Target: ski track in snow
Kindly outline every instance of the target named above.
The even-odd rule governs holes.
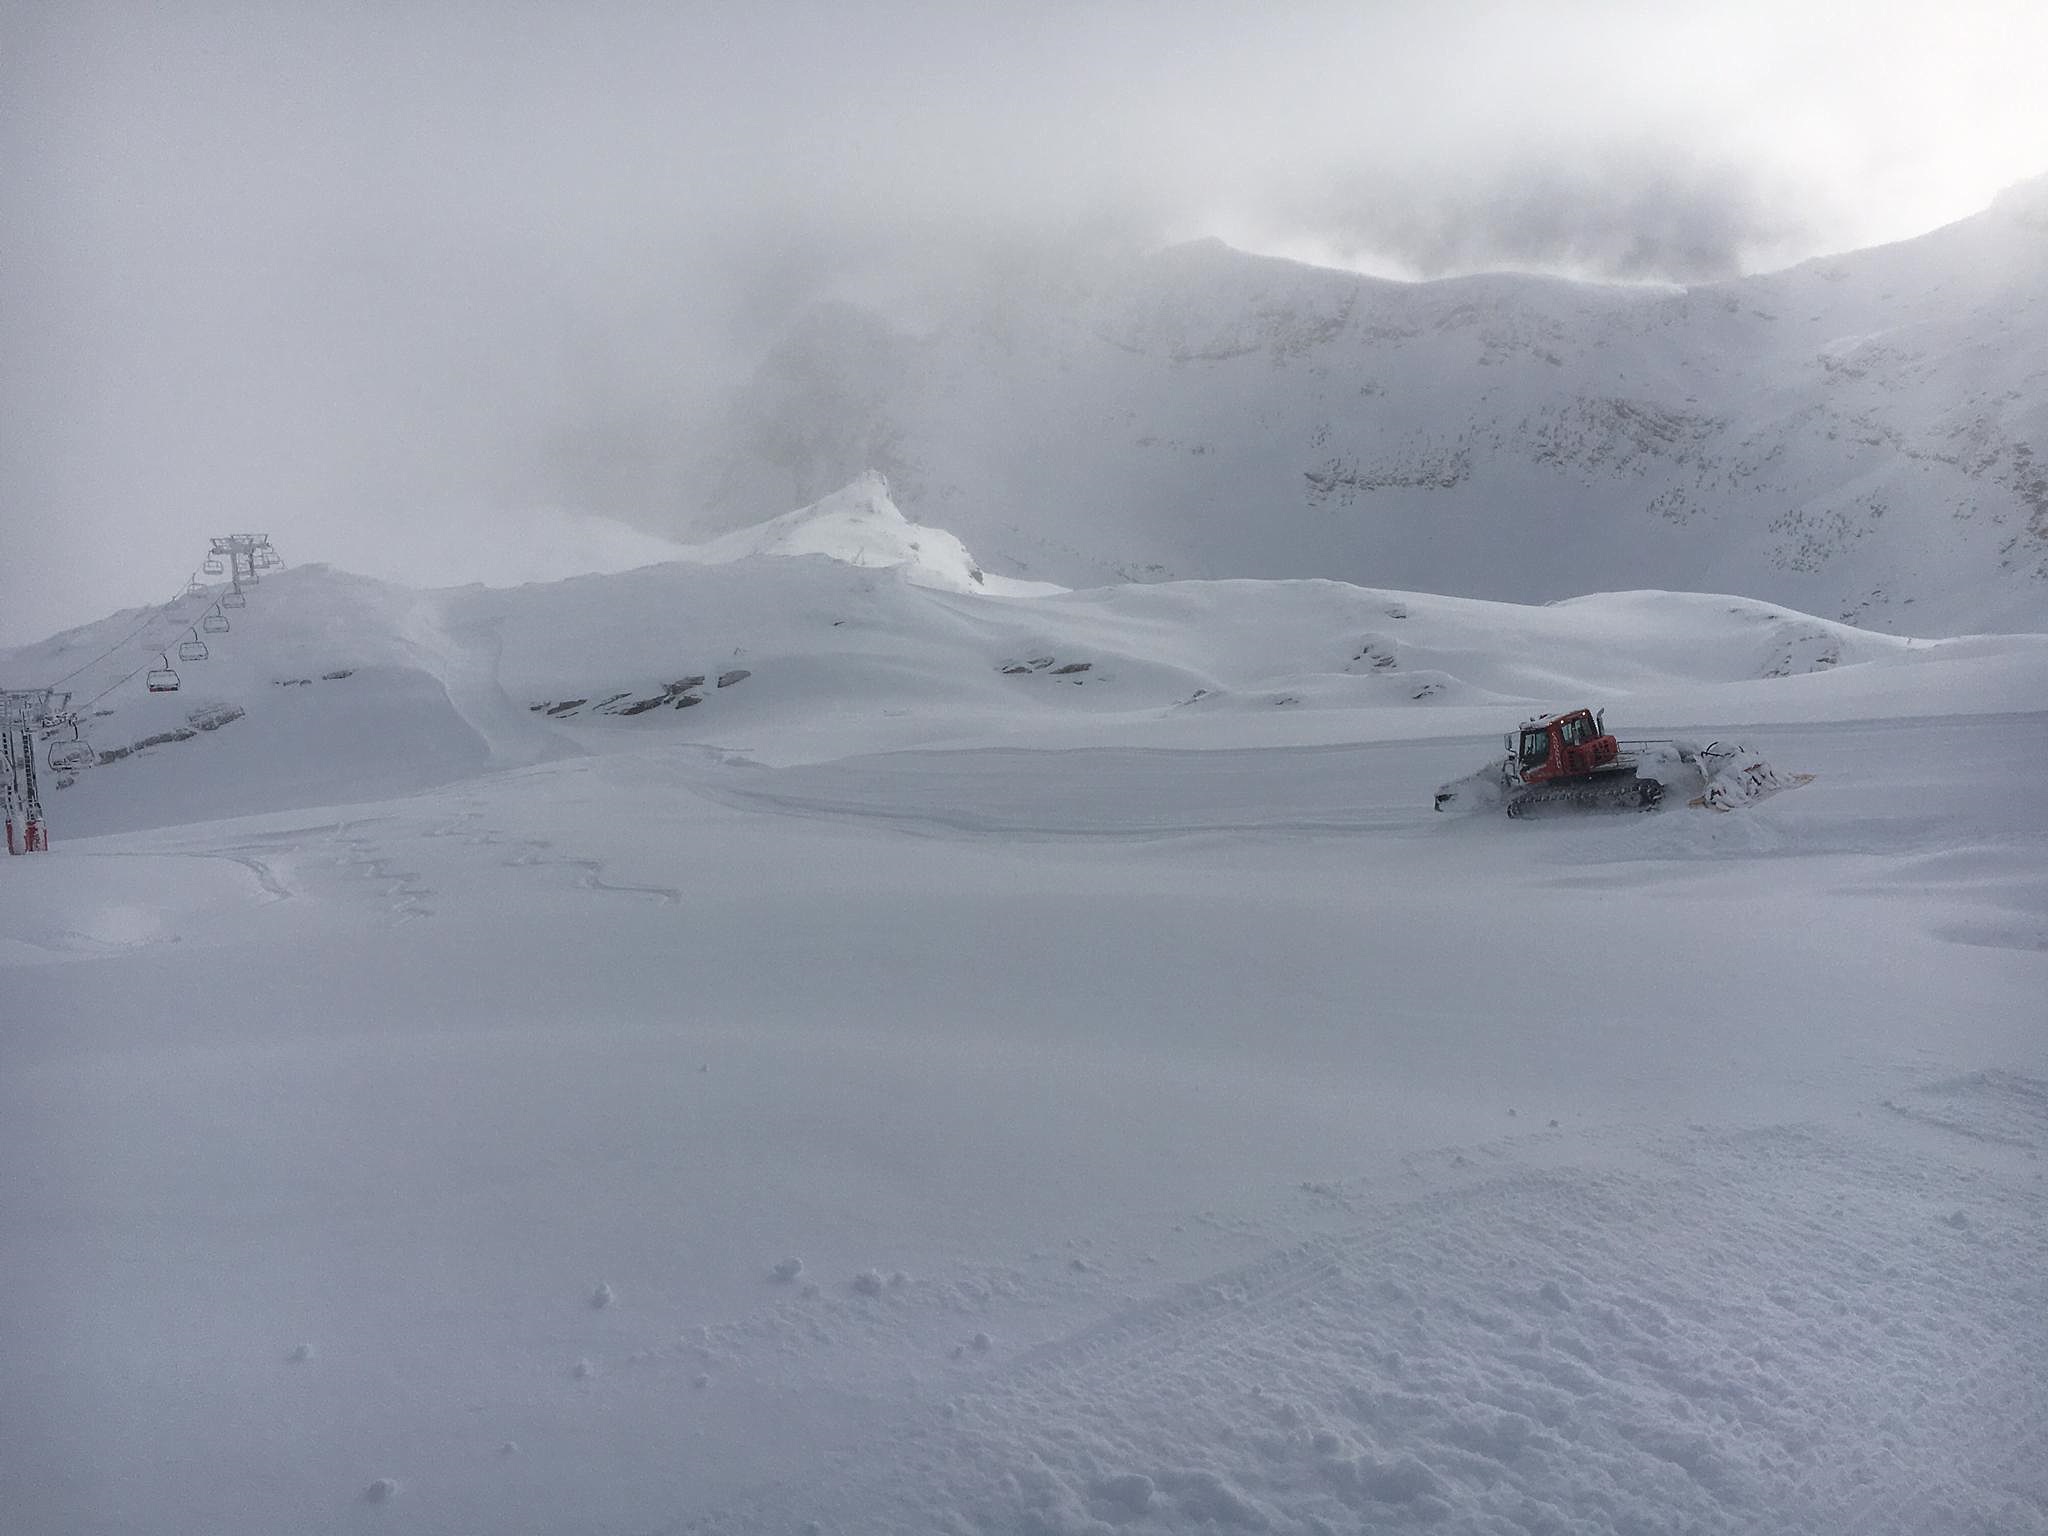
[[[516,850],[498,863],[513,869],[563,869],[575,872],[577,887],[594,893],[646,898],[661,906],[677,904],[682,894],[674,887],[608,879],[611,860],[558,853],[553,838],[515,836],[486,824],[487,811],[473,804],[451,816],[442,815],[423,825],[410,809],[370,818],[344,820],[314,829],[267,834],[235,848],[188,851],[188,856],[221,859],[248,869],[274,899],[295,894],[279,877],[272,863],[247,848],[265,846],[321,864],[374,891],[377,903],[394,921],[409,922],[434,916],[437,891],[419,865],[415,838],[495,850]],[[474,881],[481,867],[458,859],[449,871]],[[416,847],[411,855],[393,851],[400,843]]]
[[[396,870],[397,858],[383,851],[384,844],[360,831],[361,822],[342,822],[328,840],[328,856],[340,870],[377,888],[380,900],[394,920],[409,921],[433,916],[434,908],[427,904],[436,891],[423,883],[423,876],[416,870]]]
[[[222,849],[218,850],[193,850],[186,857],[219,859],[247,870],[270,900],[288,900],[296,893],[279,873],[271,860],[251,852]]]
[[[1919,1087],[1886,1101],[1884,1107],[1905,1118],[1929,1124],[1963,1137],[2027,1149],[2032,1154],[2048,1152],[2048,1083],[2010,1070],[1993,1069]]]
[[[577,883],[583,889],[601,893],[645,897],[662,906],[673,906],[681,900],[681,890],[671,886],[638,884],[612,881],[604,877],[610,865],[607,860],[558,854],[553,851],[555,845],[549,839],[528,838],[518,840],[527,851],[507,862],[510,868],[537,868],[558,867],[580,871]]]
[[[578,871],[577,885],[584,890],[608,894],[645,897],[662,906],[673,906],[683,898],[680,890],[672,886],[615,881],[607,878],[611,860],[558,853],[553,838],[509,835],[502,830],[483,825],[484,810],[472,807],[451,820],[423,830],[422,836],[455,839],[470,846],[495,849],[512,848],[519,850],[503,862],[505,867],[519,869],[563,868]]]
[[[182,940],[193,895],[174,874],[166,882],[157,878],[167,868],[186,861],[226,867],[248,878],[212,896],[224,904],[246,903],[253,891],[258,906],[291,899],[297,893],[269,857],[230,848],[170,849],[159,853],[96,852],[89,857],[126,866],[149,895],[106,905],[95,904],[89,926],[52,925],[35,919],[33,902],[22,903],[30,921],[12,937],[53,958],[108,956]],[[156,865],[145,875],[144,866]]]

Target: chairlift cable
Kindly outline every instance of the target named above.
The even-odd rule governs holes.
[[[201,569],[196,567],[188,576],[184,585],[172,598],[147,610],[141,620],[122,636],[103,650],[55,680],[51,687],[53,692],[117,652],[191,596],[202,595],[194,587],[211,589],[199,580]],[[159,653],[163,666],[152,670],[145,661],[113,681],[90,698],[82,707],[89,708],[146,671],[175,672],[169,667],[167,650]],[[223,608],[229,601],[227,593],[212,605],[221,622],[221,629],[209,629],[208,633],[226,632],[228,623]],[[199,638],[198,626],[186,626],[192,630],[192,642],[180,642],[181,659],[199,659],[182,656],[185,644],[205,645]],[[180,685],[174,683],[160,691],[177,691]],[[245,608],[246,600],[232,605]]]
[[[56,680],[52,687],[57,687],[82,673],[122,648],[169,610],[185,599],[185,594],[181,588],[180,593],[167,602],[150,609],[142,620],[125,635],[97,655]],[[195,569],[188,581],[195,578],[198,574]]]
[[[132,680],[148,668],[146,661],[118,679],[86,702],[83,708],[89,708],[100,700]]]

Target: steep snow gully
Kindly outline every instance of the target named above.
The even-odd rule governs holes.
[[[989,591],[955,544],[904,534],[864,485],[818,529],[790,523],[666,567],[515,589],[411,593],[316,568],[275,577],[178,697],[113,692],[82,725],[104,760],[48,792],[55,851],[0,866],[0,1525],[17,1532],[333,1533],[2048,1532],[2048,812],[2033,791],[2048,738],[2048,638],[1902,639],[1731,597],[1631,592],[1534,609],[1316,582],[1182,583],[1075,593]],[[1641,733],[1754,740],[1812,785],[1746,809],[1538,823],[1434,815],[1430,795],[1526,713],[1583,702]],[[0,657],[6,675],[56,676],[135,625],[133,614]],[[170,730],[198,707],[241,711],[213,730]]]

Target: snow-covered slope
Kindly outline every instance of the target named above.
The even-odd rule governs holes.
[[[912,517],[955,530],[994,572],[1086,585],[1119,579],[1326,576],[1367,584],[1531,602],[1637,586],[1734,592],[1899,633],[2048,629],[2048,180],[2013,189],[1983,214],[1916,240],[1696,289],[1624,288],[1499,275],[1407,285],[1247,255],[1212,241],[1179,247],[1096,281],[1061,272],[984,295],[934,330],[913,334],[840,304],[800,320],[736,400],[685,503],[699,527],[750,523],[879,466]]]
[[[172,693],[148,694],[130,669],[196,627],[212,600],[193,597],[102,658],[137,622],[129,613],[0,657],[5,676],[67,679],[101,767],[48,780],[50,806],[75,831],[103,831],[389,794],[630,741],[739,743],[764,760],[790,761],[930,742],[1256,739],[1300,743],[1500,732],[1530,711],[1591,701],[1634,729],[1689,724],[1719,735],[1733,724],[2024,709],[2048,694],[2048,638],[2033,635],[1924,640],[1885,635],[1740,598],[1661,592],[1606,594],[1535,607],[1306,581],[1174,582],[1003,596],[1024,584],[974,580],[975,560],[951,534],[906,523],[871,477],[804,511],[642,570],[511,588],[419,592],[312,566],[267,579]]]
[[[2048,636],[1907,641],[1748,599],[1637,591],[1536,608],[1314,581],[1182,582],[1006,597],[956,540],[903,522],[873,482],[683,561],[544,585],[415,592],[313,566],[265,579],[169,695],[129,677],[208,608],[122,615],[0,658],[9,683],[69,678],[102,763],[46,791],[55,851],[0,862],[0,1522],[10,1534],[989,1532],[1145,1536],[1232,1530],[2043,1532],[2047,1372],[2047,826],[2039,793]],[[1813,784],[1749,809],[1535,824],[1433,815],[1430,792],[1530,708],[1584,699],[1631,727],[1716,735],[1739,723]]]

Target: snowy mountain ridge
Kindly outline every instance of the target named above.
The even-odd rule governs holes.
[[[2048,246],[2033,182],[1973,218],[1914,240],[1698,288],[1616,287],[1501,274],[1406,284],[1245,254],[1212,240],[1173,248],[1095,279],[1063,272],[1007,283],[922,333],[842,303],[803,316],[735,399],[711,449],[691,513],[698,528],[750,523],[879,467],[912,519],[953,529],[993,571],[1080,586],[1125,579],[1327,576],[1370,585],[1526,601],[1640,587],[1738,592],[1883,629],[1932,633],[2048,627]]]

